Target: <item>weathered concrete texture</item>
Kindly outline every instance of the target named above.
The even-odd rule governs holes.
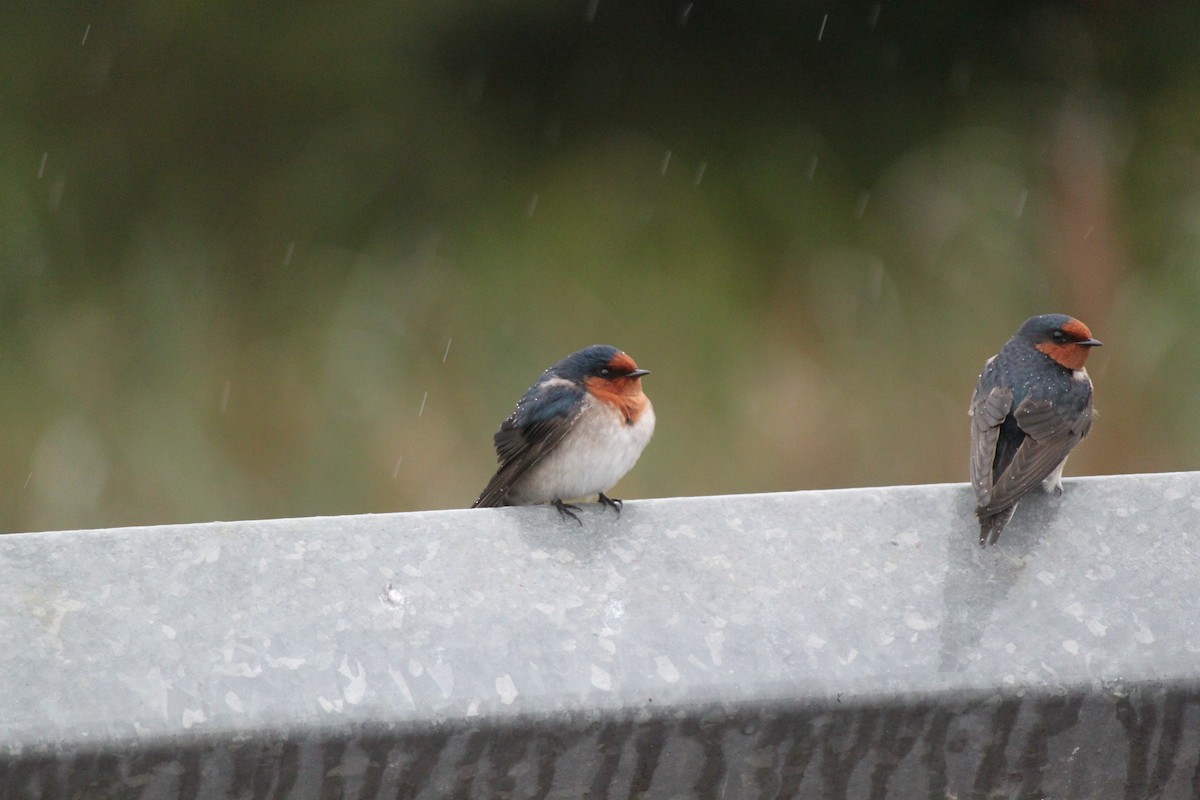
[[[1041,496],[1025,501],[995,549],[979,550],[969,487],[948,485],[630,502],[623,513],[588,511],[582,529],[547,508],[459,511],[0,536],[0,798],[632,797],[1200,798],[1200,473],[1069,479],[1063,498]]]

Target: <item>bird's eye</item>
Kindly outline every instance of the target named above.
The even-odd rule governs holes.
[[[1051,334],[1051,338],[1056,342],[1060,343],[1066,341],[1066,335],[1060,330],[1056,330]]]
[[[611,372],[612,371],[608,368],[604,368],[600,370],[600,375],[606,377],[610,376]]]

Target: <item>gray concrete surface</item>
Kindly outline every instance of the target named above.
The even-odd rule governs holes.
[[[980,550],[966,484],[631,501],[621,516],[589,507],[579,527],[547,508],[447,511],[0,536],[0,798],[646,797],[1057,798],[1199,797],[1200,789],[1200,472],[1070,479],[1061,498],[1040,495],[1025,502],[995,548]]]

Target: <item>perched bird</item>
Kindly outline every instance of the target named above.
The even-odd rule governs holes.
[[[638,368],[631,357],[611,345],[594,345],[565,357],[545,371],[518,402],[514,411],[502,424],[494,439],[500,466],[472,507],[487,507],[551,503],[562,516],[578,520],[579,506],[566,501],[598,495],[599,502],[620,512],[621,502],[604,494],[633,467],[652,435],[656,423],[652,404],[642,389],[641,378],[650,371]]]
[[[983,366],[971,403],[971,477],[977,500],[981,547],[994,544],[1011,517],[1019,500],[1041,482],[1047,491],[1062,492],[1061,475],[1069,452],[1089,433],[1093,414],[1093,385],[1084,366],[1091,348],[1102,345],[1083,322],[1062,314],[1046,314],[1027,319],[1009,341]]]

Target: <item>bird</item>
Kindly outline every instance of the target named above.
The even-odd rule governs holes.
[[[652,403],[643,391],[641,378],[651,372],[640,368],[628,354],[610,345],[592,345],[565,357],[544,371],[518,402],[512,414],[503,422],[493,438],[500,466],[471,508],[552,504],[564,519],[568,517],[579,523],[580,505],[568,501],[597,496],[602,507],[612,507],[619,517],[623,501],[612,499],[606,494],[635,464],[654,433],[655,415]]]
[[[1046,314],[1028,318],[997,354],[985,361],[968,411],[972,418],[970,471],[977,502],[976,514],[980,525],[980,546],[994,545],[1020,500],[1041,482],[1046,491],[1062,494],[1062,472],[1069,453],[1090,432],[1093,416],[1093,385],[1084,365],[1092,348],[1102,345],[1083,322],[1064,314]]]

